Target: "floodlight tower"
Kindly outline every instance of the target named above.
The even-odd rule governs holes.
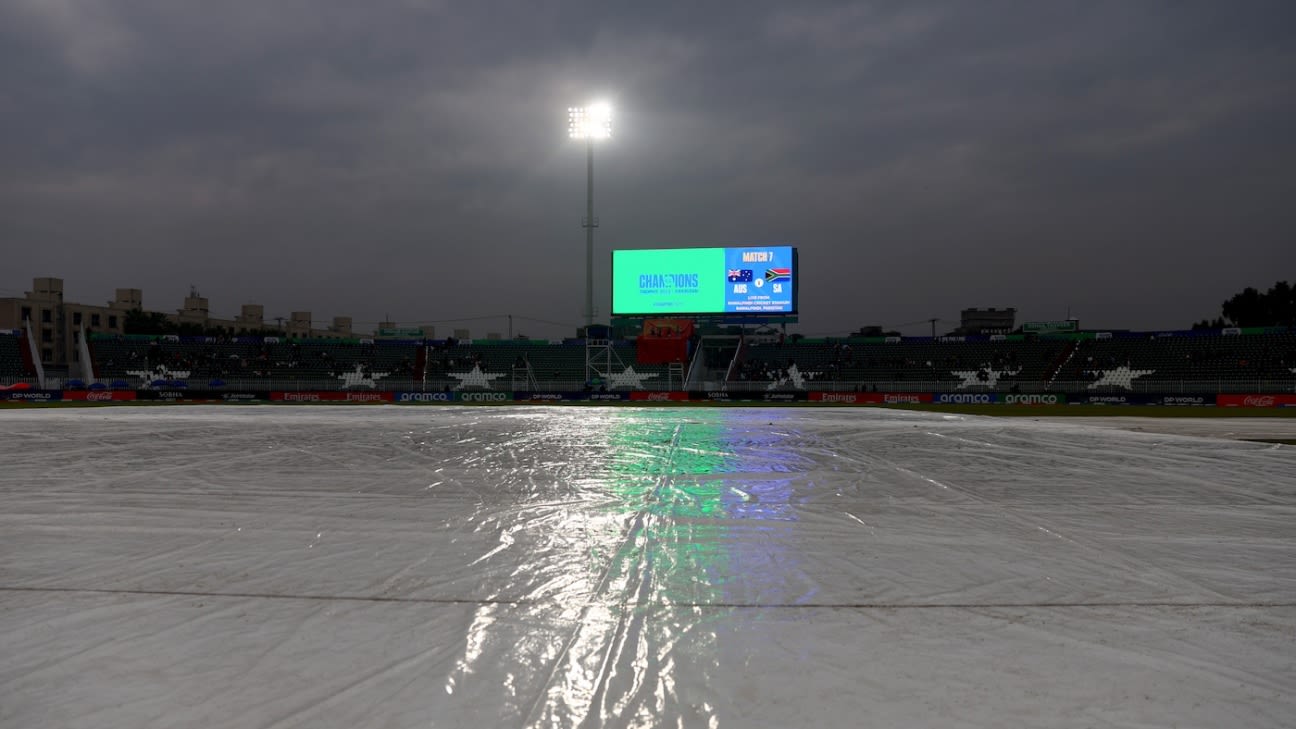
[[[594,145],[595,141],[611,138],[612,106],[606,102],[595,102],[582,107],[569,107],[569,139],[585,139],[587,147],[587,214],[581,224],[586,230],[586,284],[585,319],[588,339],[588,328],[593,322],[593,246],[594,228],[598,226],[593,207]]]

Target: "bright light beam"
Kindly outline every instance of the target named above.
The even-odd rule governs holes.
[[[568,108],[569,120],[569,138],[574,139],[588,139],[599,140],[611,138],[612,126],[613,108],[608,102],[595,102],[583,107],[572,107]]]

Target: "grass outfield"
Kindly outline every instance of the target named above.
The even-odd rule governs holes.
[[[884,408],[975,415],[1019,417],[1066,416],[1202,418],[1265,417],[1296,417],[1296,408],[1203,407],[1150,405],[1095,405],[1087,404],[1065,405],[941,404],[897,404],[874,406]]]

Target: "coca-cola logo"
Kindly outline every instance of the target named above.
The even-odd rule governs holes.
[[[86,401],[111,401],[113,398],[112,393],[106,392],[89,392],[86,396]]]
[[[1254,407],[1273,407],[1276,403],[1276,398],[1271,395],[1255,395],[1253,396],[1246,396],[1243,401],[1243,406]]]
[[[672,399],[669,393],[648,393],[647,398],[648,401],[668,401]]]

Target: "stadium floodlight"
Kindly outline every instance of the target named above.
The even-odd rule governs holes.
[[[574,139],[600,140],[611,138],[613,110],[610,104],[606,102],[595,102],[583,107],[572,107],[568,108],[569,128],[569,138]]]
[[[586,265],[586,296],[585,309],[586,337],[593,320],[593,229],[599,225],[594,215],[593,202],[593,158],[594,142],[611,138],[613,110],[611,104],[605,101],[597,101],[582,107],[568,107],[569,138],[578,140],[582,139],[587,141],[587,214],[581,225],[586,229],[587,260]]]

